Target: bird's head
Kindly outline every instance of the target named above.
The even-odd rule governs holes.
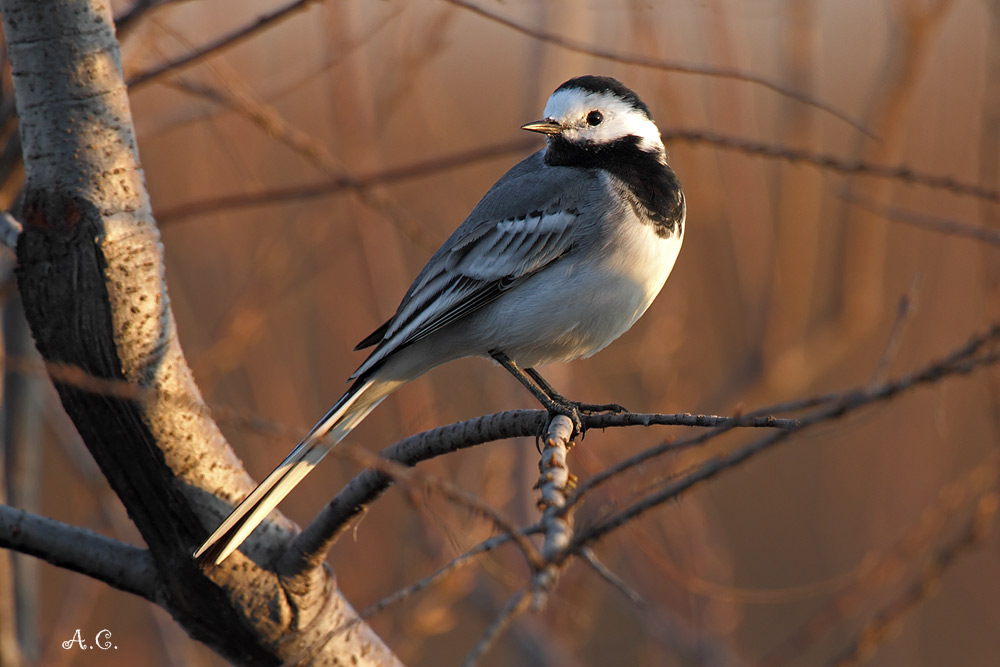
[[[568,157],[581,151],[590,152],[625,145],[633,146],[642,151],[666,159],[660,132],[650,116],[649,107],[631,90],[614,78],[588,75],[570,79],[557,88],[550,97],[544,109],[544,118],[523,125],[522,129],[547,135],[549,152],[562,152]],[[560,158],[559,163],[568,163]]]

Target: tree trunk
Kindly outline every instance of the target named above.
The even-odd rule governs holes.
[[[337,592],[333,575],[321,567],[293,582],[282,581],[270,568],[294,528],[288,522],[272,522],[246,547],[251,559],[238,554],[219,567],[203,573],[189,554],[228,510],[227,504],[243,496],[252,484],[206,409],[181,350],[165,287],[162,250],[144,184],[109,4],[95,0],[0,0],[12,69],[27,179],[20,214],[24,229],[17,246],[17,278],[36,345],[47,363],[66,411],[145,540],[155,569],[155,581],[143,594],[162,606],[190,633],[231,660],[246,664],[276,664],[287,660],[312,664],[393,664],[397,660]],[[332,632],[344,623],[355,623],[348,632]]]

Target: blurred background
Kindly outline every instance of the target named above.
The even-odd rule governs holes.
[[[663,133],[711,132],[724,141],[670,140],[667,148],[689,200],[686,245],[660,298],[630,332],[594,358],[543,370],[555,387],[578,400],[620,403],[635,411],[728,414],[860,386],[924,367],[1000,317],[1000,247],[956,233],[960,225],[997,229],[1000,150],[1000,7],[991,0],[572,0],[459,2],[312,2],[183,67],[159,69],[288,5],[273,0],[116,3],[141,155],[166,255],[169,290],[184,349],[206,399],[250,472],[260,480],[343,391],[345,379],[364,358],[351,348],[389,316],[422,264],[506,169],[543,144],[517,127],[539,117],[549,92],[570,77],[588,73],[616,76],[645,99]],[[995,536],[967,530],[977,512],[991,528],[1000,433],[1000,373],[994,368],[936,383],[809,431],[632,522],[597,545],[597,556],[646,600],[639,607],[580,562],[567,570],[542,613],[517,619],[483,665],[818,665],[860,659],[879,666],[987,665],[1000,663],[1000,559]],[[18,558],[16,607],[26,665],[215,665],[223,663],[148,603],[64,570]],[[425,575],[494,533],[490,523],[439,496],[392,489],[333,550],[329,559],[348,598],[360,609]],[[39,417],[17,436],[32,444],[8,456],[10,502],[129,542],[142,543],[64,416],[46,379],[10,376],[7,403],[25,402]],[[408,665],[457,664],[529,574],[517,549],[505,548],[371,619],[374,627]],[[392,396],[350,438],[375,451],[417,431],[491,412],[536,405],[512,377],[478,359],[440,368]],[[422,465],[423,470],[472,490],[524,526],[536,520],[537,456],[533,440],[496,442]],[[578,523],[624,505],[645,488],[759,435],[742,431],[671,459],[659,459],[597,491]],[[594,430],[571,454],[571,470],[582,479],[687,429]],[[281,507],[304,524],[359,470],[357,464],[331,456]],[[847,164],[899,166],[986,189],[987,197],[816,166],[827,155]],[[85,637],[109,629],[116,651],[63,650],[78,627]],[[7,353],[29,354],[8,293]],[[1,173],[4,209],[20,187],[18,168]],[[242,415],[282,425],[277,434],[250,427]],[[777,155],[745,151],[748,141]]]

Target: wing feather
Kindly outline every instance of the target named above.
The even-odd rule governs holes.
[[[527,215],[505,219],[480,227],[481,233],[435,257],[411,288],[395,315],[384,328],[382,338],[375,350],[353,377],[364,373],[390,354],[483,307],[517,284],[565,254],[572,247],[573,227],[579,213],[556,209],[544,212],[536,209]]]
[[[392,318],[362,342],[365,346],[376,344],[375,349],[352,377],[357,377],[371,370],[396,351],[485,306],[508,290],[563,256],[573,246],[582,210],[587,210],[588,201],[600,188],[596,171],[546,166],[540,150],[514,167],[490,189],[465,221],[444,243],[413,282]]]

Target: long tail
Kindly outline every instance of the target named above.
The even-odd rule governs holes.
[[[378,405],[394,388],[391,384],[372,379],[358,380],[310,431],[275,470],[248,495],[196,551],[193,557],[210,559],[216,564],[221,563],[242,543],[276,505],[303,479],[322,458]]]

